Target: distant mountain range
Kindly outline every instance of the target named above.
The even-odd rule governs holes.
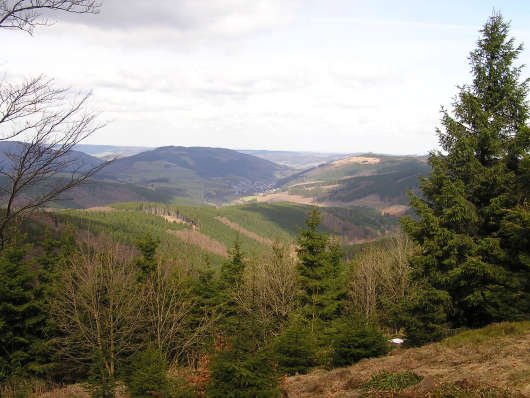
[[[149,147],[123,146],[101,145],[77,144],[75,150],[79,151],[95,157],[107,160],[129,156],[130,156],[146,151],[154,149],[155,148]]]
[[[68,154],[63,160],[65,160],[68,166],[63,171],[67,173],[75,171],[85,172],[98,166],[104,161],[80,151],[72,150]],[[20,154],[28,144],[17,141],[0,141],[0,170],[9,171],[16,167],[12,162],[10,155]]]
[[[252,150],[239,150],[239,152],[244,153],[265,159],[286,166],[296,169],[306,169],[326,163],[349,156],[349,154],[343,153],[327,153],[311,152],[289,151]]]
[[[71,166],[67,172],[81,167],[87,169],[98,165],[110,154],[117,158],[95,176],[89,184],[67,193],[69,201],[58,205],[77,208],[103,205],[116,202],[139,201],[173,202],[225,204],[236,200],[266,202],[290,202],[323,206],[345,207],[366,206],[391,214],[400,214],[408,209],[407,190],[418,191],[418,176],[428,175],[430,170],[425,157],[366,154],[350,155],[287,151],[237,151],[221,148],[169,146],[139,152],[128,156],[124,155],[143,149],[138,147],[126,147],[79,145],[69,155]],[[23,144],[19,142],[0,142],[0,168],[9,169],[9,158],[5,155],[20,150]],[[80,151],[87,151],[100,157],[95,157]],[[312,165],[301,169],[302,165]]]
[[[272,187],[277,182],[279,178],[289,173],[290,169],[267,160],[228,149],[199,147],[181,147],[169,146],[159,148],[116,160],[99,173],[96,178],[101,180],[125,182],[156,190],[162,189],[173,192],[175,196],[191,198],[196,200],[217,203],[222,203],[238,197],[264,191]]]

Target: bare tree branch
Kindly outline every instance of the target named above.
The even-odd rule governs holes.
[[[4,177],[0,189],[0,207],[5,207],[0,216],[0,251],[5,243],[7,229],[13,220],[60,198],[61,194],[83,183],[109,163],[104,161],[98,164],[83,164],[71,153],[75,146],[96,131],[105,125],[96,121],[96,115],[86,110],[86,104],[91,94],[75,96],[67,89],[54,89],[51,81],[41,76],[17,85],[4,83],[0,88],[0,140],[7,146],[7,139],[17,138],[23,142],[9,142],[9,149],[0,156],[0,178]]]
[[[88,363],[96,352],[102,360],[106,373],[112,377],[115,373],[117,363],[124,357],[139,348],[138,334],[146,327],[142,319],[144,293],[137,282],[137,276],[130,262],[131,256],[123,256],[118,245],[114,244],[98,250],[88,249],[71,258],[69,268],[63,271],[59,283],[60,288],[51,303],[53,316],[63,336],[57,341],[57,347],[63,358],[80,363]]]
[[[32,34],[35,27],[49,25],[51,22],[43,15],[47,11],[56,11],[79,14],[95,14],[99,12],[101,6],[101,2],[96,0],[0,0],[0,28],[9,29],[18,29]]]

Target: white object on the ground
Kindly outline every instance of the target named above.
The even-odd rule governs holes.
[[[394,338],[388,341],[391,343],[396,344],[403,344],[404,342],[404,340],[399,338]]]

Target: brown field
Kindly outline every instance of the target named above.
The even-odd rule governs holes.
[[[181,218],[167,215],[161,215],[160,217],[164,218],[165,219],[170,222],[173,222],[179,224],[192,225],[191,223]],[[193,227],[195,228],[194,225]]]
[[[272,246],[273,242],[272,240],[261,236],[255,233],[244,228],[238,224],[229,220],[224,217],[218,216],[214,218],[231,228],[246,236],[259,242],[267,245]]]
[[[397,216],[403,215],[410,207],[406,205],[393,205],[385,208],[381,209],[381,213],[383,214],[387,214]]]
[[[461,344],[437,343],[411,349],[397,349],[386,357],[363,360],[350,367],[331,370],[318,370],[306,375],[289,377],[284,381],[285,396],[291,398],[342,397],[359,397],[359,386],[375,375],[383,373],[396,373],[413,372],[424,377],[423,381],[400,394],[372,395],[384,397],[420,397],[431,396],[431,392],[446,383],[459,385],[488,386],[513,392],[525,397],[530,397],[530,327],[518,336],[501,336],[488,339],[477,344]],[[495,396],[499,395],[470,395],[470,397]]]
[[[168,230],[168,233],[176,236],[180,239],[189,244],[197,246],[201,248],[214,254],[219,255],[224,257],[228,257],[228,253],[227,249],[225,245],[217,241],[210,238],[210,237],[192,229],[186,229],[178,231]]]
[[[291,195],[287,192],[276,192],[278,193],[266,194],[268,195],[257,196],[257,202],[271,202],[269,203],[278,202],[290,202],[299,204],[314,205],[319,205],[314,202],[313,198],[309,197],[305,197],[298,195]]]
[[[332,166],[336,167],[340,167],[344,165],[352,163],[367,164],[376,164],[380,163],[380,159],[379,158],[369,157],[348,157],[350,158],[340,159],[331,163]]]

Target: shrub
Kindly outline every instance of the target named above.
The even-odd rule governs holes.
[[[388,344],[384,336],[375,328],[371,326],[367,326],[351,321],[345,321],[336,328],[337,332],[332,342],[332,350],[331,362],[334,367],[346,366],[350,365],[364,358],[376,357],[386,354],[389,350]]]
[[[296,373],[303,374],[307,373],[309,369],[315,365],[315,353],[309,328],[304,325],[300,322],[295,322],[286,329],[278,338],[274,346],[274,357],[278,364],[278,370],[283,374],[295,375]]]
[[[145,350],[137,352],[130,357],[124,380],[131,397],[145,398],[152,397],[155,393],[159,396],[167,396],[169,388],[169,383],[166,374],[168,366],[163,354],[156,348],[150,347]]]
[[[207,398],[273,398],[281,396],[278,387],[278,379],[276,370],[273,365],[265,356],[258,353],[245,353],[230,348],[229,350],[220,352],[215,355],[210,364],[210,384],[207,389]]]
[[[416,289],[412,296],[410,301],[405,305],[405,309],[402,315],[402,321],[405,328],[407,340],[406,341],[407,346],[419,346],[431,342],[439,341],[445,336],[447,329],[447,313],[450,306],[450,298],[445,291],[435,289],[429,286],[426,286]]]

